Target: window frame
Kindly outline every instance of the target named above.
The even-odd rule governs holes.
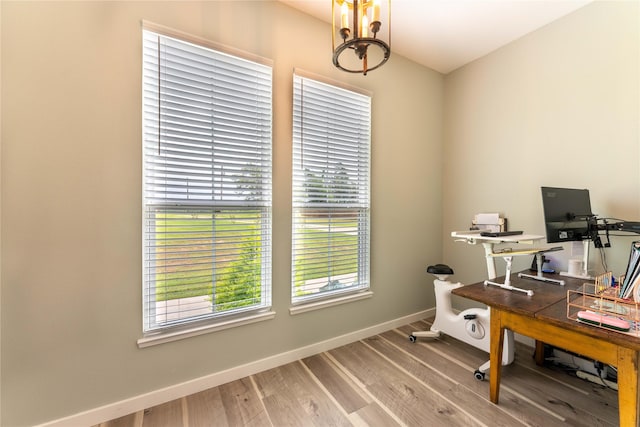
[[[143,251],[143,305],[142,309],[143,337],[137,341],[140,348],[146,346],[272,318],[276,315],[271,309],[272,283],[271,241],[272,237],[272,162],[273,70],[272,61],[148,22],[143,22],[142,131],[143,188],[142,199],[143,223],[142,237]],[[169,39],[187,49],[206,52],[219,61],[226,60],[253,67],[261,84],[256,83],[255,111],[246,113],[244,105],[235,105],[245,99],[218,102],[223,105],[220,110],[225,111],[235,107],[243,115],[260,114],[255,120],[260,133],[247,143],[246,131],[240,118],[240,134],[225,137],[224,142],[212,133],[209,147],[204,148],[208,142],[193,142],[193,137],[159,135],[162,124],[170,113],[154,113],[158,120],[155,141],[149,135],[154,132],[147,106],[153,81],[149,74],[155,68],[158,72],[157,84],[160,92],[160,70],[162,66],[160,55],[155,60],[155,65],[144,64],[145,57],[148,53],[145,39],[150,33],[155,37]],[[247,250],[258,254],[246,261],[251,266],[259,264],[258,276],[260,293],[249,299],[249,307],[232,307],[223,312],[215,312],[216,303],[211,301],[212,313],[187,316],[180,319],[159,321],[153,312],[157,302],[155,294],[158,283],[152,252],[157,249],[161,231],[153,222],[160,218],[150,213],[158,210],[166,213],[165,229],[170,230],[169,225],[182,221],[181,215],[192,215],[188,230],[199,226],[211,233],[211,248],[203,263],[212,262],[212,299],[219,275],[217,249],[222,239],[215,239],[220,221],[225,220],[226,237],[237,246],[227,245],[229,257],[236,259],[241,256],[240,242],[248,242]],[[161,172],[153,171],[149,163],[158,158],[165,158],[165,166]],[[235,176],[244,181],[234,182],[229,172],[219,171],[222,161],[228,170],[235,170]],[[185,130],[192,130],[201,124],[183,124],[196,121],[180,117]],[[220,83],[237,90],[244,87],[234,75],[233,83]],[[226,127],[227,123],[238,119],[220,118],[215,121],[217,127]],[[158,155],[148,154],[150,144],[158,144]],[[212,70],[212,82],[219,82],[223,75]],[[223,212],[236,214],[233,224],[223,216]],[[191,67],[187,72],[198,78],[201,71]],[[259,169],[248,174],[243,166],[255,167],[257,161]],[[225,145],[226,154],[214,152],[219,145]],[[233,133],[233,129],[213,132],[219,135]],[[184,110],[194,108],[186,99]],[[184,129],[175,123],[176,135]],[[192,93],[184,97],[199,96],[196,88]],[[158,93],[156,97],[159,108],[163,104]],[[186,66],[188,58],[175,63]],[[185,236],[192,236],[191,231],[181,231]],[[161,154],[161,145],[164,153],[174,150],[174,154]],[[214,119],[210,117],[210,127],[214,127]],[[181,185],[185,178],[191,185]],[[194,262],[184,261],[190,268]],[[170,217],[168,211],[179,213]],[[191,82],[181,74],[179,78]],[[258,212],[254,219],[250,212]],[[202,155],[206,149],[211,153]]]
[[[292,195],[292,216],[291,315],[371,297],[370,283],[371,181],[370,177],[371,163],[371,110],[372,96],[370,92],[346,85],[296,68],[293,76]],[[324,278],[329,279],[325,290],[321,290],[314,295],[297,295],[296,283],[304,281],[296,278],[297,271],[296,260],[303,256],[305,249],[299,250],[305,238],[299,228],[305,223],[303,211],[308,213],[319,208],[329,217],[334,213],[342,211],[346,223],[347,211],[357,210],[356,240],[357,244],[356,278],[354,284],[341,288],[340,280],[349,281],[351,277],[334,280],[331,273]],[[310,146],[320,144],[318,140],[326,137],[328,143],[318,150],[326,149],[329,157],[344,159],[349,164],[335,167],[322,180],[325,184],[317,184],[315,192],[304,188],[308,181],[304,174],[310,174],[310,169],[304,167],[304,151],[318,148]],[[338,120],[331,120],[328,115],[322,118],[332,125],[325,126],[325,130],[304,130],[305,106],[323,108],[316,102],[324,103],[327,111],[342,108],[344,115],[339,119],[342,123],[337,127]],[[351,97],[366,105],[360,113],[360,122],[367,124],[364,133],[356,132],[357,153],[339,153],[343,148],[344,139],[354,138],[354,132],[346,122],[350,121],[354,112]],[[316,97],[314,101],[306,102],[303,84],[310,84],[333,94],[333,99],[324,101]],[[327,252],[331,252],[331,226],[341,224],[338,219],[329,218],[325,224],[327,228]],[[314,164],[316,180],[319,180],[320,170],[316,159],[311,159],[312,155],[308,155],[309,164]],[[351,136],[327,135],[335,132],[338,127]],[[307,122],[317,118],[316,113],[310,113]],[[311,272],[313,261],[308,261],[306,270]],[[327,133],[321,136],[310,134],[317,131]],[[327,185],[326,182],[339,182],[335,186]],[[335,264],[328,261],[330,272]],[[326,189],[320,191],[316,189],[321,185]],[[324,203],[316,199],[326,197]],[[308,221],[307,227],[316,227]],[[337,283],[336,289],[331,289],[333,283]],[[326,188],[338,188],[328,192]],[[343,182],[348,175],[347,184]],[[344,107],[343,102],[351,106]],[[347,259],[347,254],[340,259]],[[305,281],[304,288],[310,281]]]

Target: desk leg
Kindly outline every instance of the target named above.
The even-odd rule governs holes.
[[[501,324],[501,312],[493,307],[490,310],[490,375],[490,401],[496,404],[498,403],[501,371],[502,365],[502,356],[504,341],[504,329]]]
[[[617,377],[619,393],[618,391],[620,426],[636,426],[638,421],[637,407],[638,403],[638,352],[628,348],[618,347],[618,379]]]
[[[535,340],[535,351],[534,356],[536,365],[540,366],[544,366],[545,357],[544,353],[545,343],[541,341],[537,340]]]

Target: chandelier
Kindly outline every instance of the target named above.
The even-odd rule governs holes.
[[[391,38],[390,21],[390,0],[332,0],[332,34],[333,62],[336,67],[346,72],[367,74],[367,72],[377,69],[389,59]],[[384,14],[387,18],[386,29],[380,17]],[[340,38],[342,42],[336,46],[336,37]]]

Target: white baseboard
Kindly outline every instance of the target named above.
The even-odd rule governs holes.
[[[173,400],[192,394],[276,367],[338,347],[435,315],[435,308],[419,312],[313,344],[208,375],[195,379],[133,397],[42,424],[38,427],[66,427],[72,425],[95,425],[152,407]]]

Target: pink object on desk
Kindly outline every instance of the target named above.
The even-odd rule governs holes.
[[[593,312],[589,311],[579,311],[577,314],[579,320],[583,321],[588,323],[597,325],[616,330],[627,331],[631,328],[630,323],[622,319],[616,317],[608,316]]]

